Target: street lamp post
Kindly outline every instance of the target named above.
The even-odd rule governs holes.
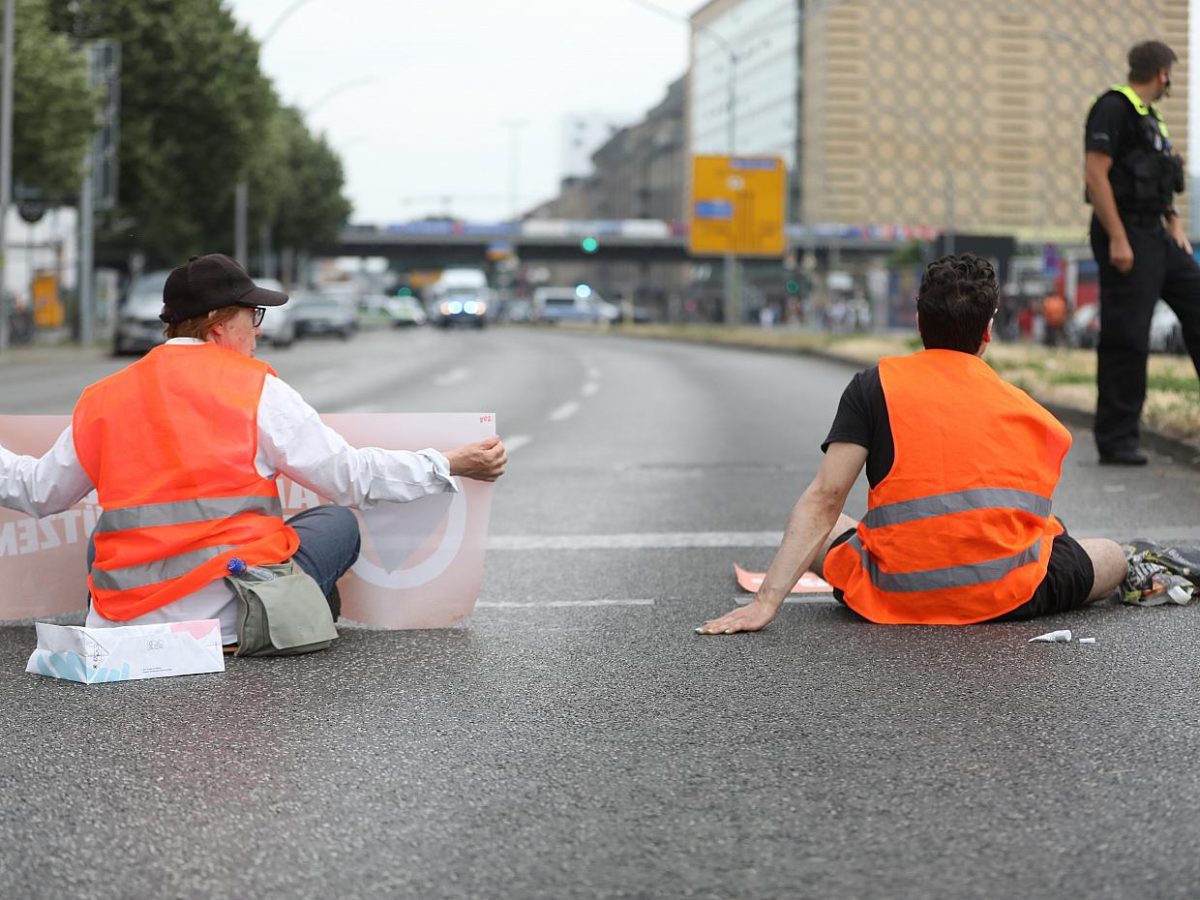
[[[727,97],[727,134],[726,141],[728,156],[733,157],[736,153],[736,126],[737,100],[736,95],[738,54],[728,40],[709,27],[695,23],[690,17],[679,15],[648,0],[632,0],[635,4],[658,14],[682,23],[709,37],[726,54],[728,61],[728,75],[726,83]],[[726,325],[733,326],[737,324],[740,314],[740,297],[741,291],[740,260],[732,251],[723,256],[724,290],[723,317]]]
[[[247,177],[244,170],[235,187],[234,238],[235,248],[234,255],[236,260],[244,266],[248,266],[248,204],[249,198]],[[287,20],[312,0],[293,0],[293,2],[280,13],[259,42],[260,52],[273,37]]]
[[[512,218],[515,223],[520,217],[520,212],[518,192],[520,149],[520,131],[528,124],[528,120],[520,119],[502,120],[501,124],[509,130],[510,139],[509,144],[510,154],[509,205]]]

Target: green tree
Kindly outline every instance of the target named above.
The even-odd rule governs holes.
[[[272,228],[276,245],[306,251],[334,241],[351,213],[351,203],[343,196],[344,173],[341,161],[323,136],[314,136],[307,127],[300,112],[293,107],[283,107],[278,112],[275,123],[280,135],[283,159],[276,176],[286,176],[277,181],[278,191],[273,211]]]
[[[253,162],[263,126],[276,104],[270,83],[258,66],[258,44],[220,0],[49,0],[52,26],[80,40],[106,38],[121,42],[120,206],[99,239],[109,253],[142,250],[154,264],[170,264],[195,253],[232,249],[234,185]]]
[[[60,201],[77,196],[82,175],[82,162],[95,127],[96,96],[88,86],[86,59],[65,37],[49,30],[47,0],[18,0],[16,5],[13,103],[13,181],[40,190],[49,201]]]

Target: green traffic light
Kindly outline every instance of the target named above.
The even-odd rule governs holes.
[[[581,242],[581,248],[584,252],[589,254],[594,253],[598,250],[599,244],[598,240],[593,237],[586,237]]]
[[[793,280],[789,280],[786,284],[786,289],[788,293],[797,293],[799,289],[799,285],[797,281]]]

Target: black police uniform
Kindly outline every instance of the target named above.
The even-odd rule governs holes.
[[[1120,274],[1109,262],[1109,236],[1095,215],[1091,219],[1090,240],[1099,269],[1100,293],[1100,332],[1098,350],[1098,401],[1093,433],[1102,459],[1119,461],[1136,453],[1139,439],[1139,421],[1146,394],[1150,325],[1154,307],[1161,296],[1178,315],[1188,349],[1200,374],[1200,268],[1189,254],[1176,244],[1164,227],[1163,216],[1172,206],[1172,195],[1183,190],[1183,162],[1172,149],[1166,129],[1152,107],[1147,107],[1127,89],[1119,86],[1102,95],[1093,105],[1086,122],[1085,149],[1106,154],[1114,160],[1109,175],[1117,207],[1134,255],[1134,266],[1128,274]]]

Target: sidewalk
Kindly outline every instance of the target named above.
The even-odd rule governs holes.
[[[910,353],[921,348],[918,335],[831,334],[788,329],[726,328],[720,326],[628,325],[613,328],[611,332],[630,337],[691,342],[789,354],[806,354],[860,367],[872,366],[883,356]],[[1096,400],[1094,350],[1054,348],[1022,343],[992,343],[983,358],[1007,380],[1028,392],[1066,423],[1087,428],[1091,427]],[[1148,398],[1143,412],[1142,443],[1146,447],[1190,465],[1200,466],[1200,385],[1190,357],[1155,354],[1150,357]]]

